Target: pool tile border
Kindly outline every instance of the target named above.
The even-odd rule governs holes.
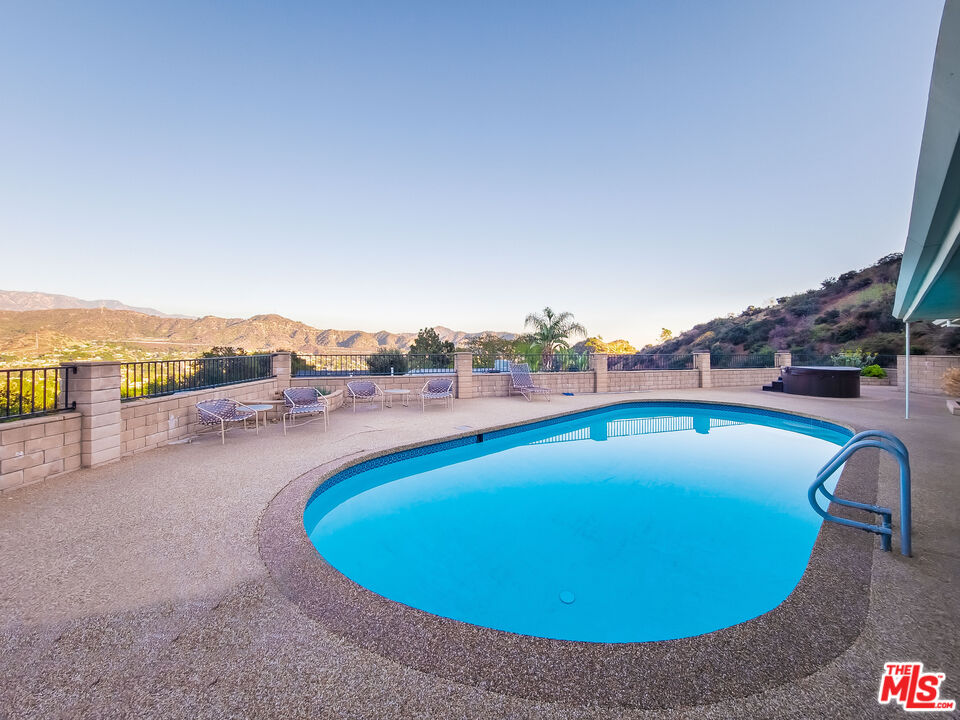
[[[534,422],[480,430],[350,460],[330,462],[299,477],[279,492],[261,517],[259,539],[262,558],[279,589],[307,615],[331,631],[396,662],[450,680],[498,692],[546,701],[653,709],[685,707],[753,694],[807,676],[842,653],[860,634],[868,608],[874,541],[871,535],[827,523],[821,528],[805,573],[794,592],[777,608],[753,620],[698,637],[655,642],[607,644],[551,640],[487,629],[434,615],[385,599],[345,578],[316,552],[303,527],[303,510],[317,493],[372,466],[476,442],[478,436],[507,435],[625,406],[724,406],[803,421],[849,433],[857,429],[821,418],[739,404],[659,400],[649,402],[630,400],[575,413],[560,414]],[[858,453],[848,462],[838,484],[839,494],[869,502],[876,500],[879,459]]]
[[[701,409],[716,408],[718,403],[691,401],[681,401],[673,402],[657,400],[653,401],[628,401],[555,416],[532,422],[482,431],[476,431],[447,440],[433,441],[428,444],[393,450],[350,465],[328,477],[318,486],[310,497],[310,501],[336,484],[367,470],[399,462],[412,457],[417,457],[516,434],[593,416],[608,411],[611,407],[628,408],[635,406],[652,407],[687,407]],[[743,410],[756,415],[800,420],[809,425],[853,435],[848,427],[820,418],[756,407],[737,406]]]

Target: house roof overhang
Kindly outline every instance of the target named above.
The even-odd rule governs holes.
[[[946,0],[937,44],[916,179],[909,229],[900,272],[893,312],[896,317],[906,321],[951,319],[960,323],[960,179],[960,29],[960,0]]]

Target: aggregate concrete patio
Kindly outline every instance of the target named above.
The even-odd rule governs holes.
[[[504,398],[458,401],[454,410],[407,408],[334,412],[328,433],[318,423],[292,430],[285,438],[276,424],[256,435],[232,431],[223,447],[217,435],[136,455],[103,467],[80,471],[0,497],[2,631],[0,635],[0,717],[102,718],[335,717],[530,717],[563,718],[891,717],[901,710],[877,705],[876,694],[884,661],[917,660],[947,675],[940,697],[960,699],[960,592],[960,522],[957,517],[960,419],[947,414],[942,396],[913,396],[911,421],[902,420],[903,394],[886,387],[866,387],[860,400],[817,399],[738,389],[554,397],[552,404]],[[659,712],[533,700],[491,692],[414,670],[357,646],[309,618],[282,594],[262,561],[258,543],[259,518],[276,494],[301,474],[334,460],[477,429],[630,399],[660,398],[730,402],[778,408],[896,432],[910,448],[914,478],[914,558],[874,550],[869,609],[863,630],[847,650],[808,677],[750,696]],[[891,459],[880,459],[879,503],[897,507],[897,467]]]

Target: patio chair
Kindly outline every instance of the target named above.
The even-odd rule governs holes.
[[[420,391],[421,407],[422,411],[425,411],[425,405],[427,400],[442,400],[447,403],[450,409],[453,409],[454,392],[453,391],[454,379],[433,379],[426,382]]]
[[[530,402],[532,394],[544,394],[549,402],[551,390],[545,387],[535,385],[531,377],[529,365],[526,363],[512,363],[510,369],[512,380],[512,390],[518,392]]]
[[[284,400],[287,410],[282,417],[284,434],[286,435],[288,416],[291,420],[291,427],[295,426],[295,418],[300,415],[322,414],[325,432],[328,427],[328,412],[329,406],[325,398],[314,387],[291,387],[283,391]]]
[[[242,422],[246,430],[246,421],[252,417],[255,421],[256,432],[259,434],[259,423],[256,411],[236,401],[229,399],[216,399],[196,403],[199,424],[207,426],[219,425],[221,430],[221,442],[225,445],[225,431],[228,423]]]
[[[369,402],[374,403],[379,399],[383,410],[385,396],[384,392],[375,382],[369,381],[351,381],[346,384],[349,397],[353,398],[353,411],[356,411],[357,402]]]

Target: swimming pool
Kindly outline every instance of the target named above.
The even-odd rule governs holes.
[[[304,526],[314,546],[331,565],[358,584],[389,599],[434,614],[493,629],[554,639],[600,642],[635,642],[689,637],[737,624],[772,610],[788,596],[804,573],[821,521],[806,502],[806,489],[819,468],[851,434],[837,425],[769,411],[691,403],[646,403],[618,406],[451,441],[374,459],[334,475],[319,487],[304,511]]]

